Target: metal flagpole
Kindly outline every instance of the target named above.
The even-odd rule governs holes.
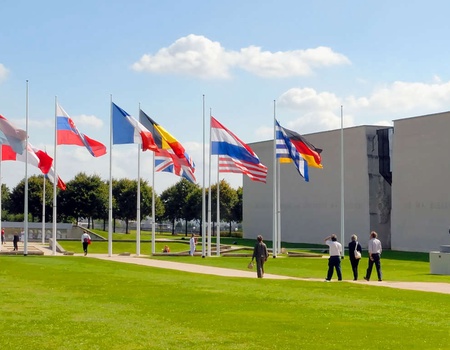
[[[152,176],[152,246],[151,250],[152,254],[155,254],[156,245],[155,238],[155,226],[156,222],[155,217],[155,152],[152,152],[153,167]]]
[[[28,253],[28,130],[29,108],[29,83],[27,79],[26,84],[26,136],[25,157],[25,186],[24,193],[25,191],[24,206],[24,246],[23,253],[25,257]]]
[[[2,147],[0,144],[0,233],[2,229],[2,223],[1,225],[2,219],[1,215],[2,211],[2,177]],[[1,236],[2,241],[0,241],[0,252],[2,249],[3,244],[5,237],[6,236]]]
[[[58,100],[56,95],[55,98],[55,128],[54,151],[54,157],[53,166],[54,170],[53,193],[53,214],[52,237],[52,255],[56,255],[56,241],[57,219],[57,185],[58,181],[57,162],[57,110]]]
[[[45,199],[46,181],[46,177],[44,173],[43,178],[43,183],[42,202],[42,244],[45,244]]]
[[[344,240],[344,234],[345,228],[344,224],[345,216],[345,211],[344,192],[345,194],[344,187],[344,145],[343,124],[343,107],[341,104],[341,242],[344,246],[345,241]],[[343,249],[343,255],[345,255],[345,249]]]
[[[210,257],[211,255],[211,229],[212,225],[211,212],[212,201],[211,184],[211,132],[211,124],[210,122],[209,135],[210,135],[209,140],[210,149],[209,156],[209,181],[208,202],[208,247],[207,256]],[[211,108],[210,110],[210,121],[211,119]]]
[[[206,225],[206,195],[205,191],[206,168],[205,161],[206,163],[205,154],[205,149],[206,145],[205,144],[206,140],[205,131],[205,95],[203,95],[203,169],[202,192],[202,257],[204,258],[206,254],[206,231],[207,233]]]
[[[141,215],[141,208],[140,204],[141,200],[140,179],[140,167],[141,149],[140,151],[141,144],[138,144],[138,163],[137,190],[137,203],[136,224],[136,255],[139,256],[140,254],[140,235]]]
[[[112,107],[112,93],[110,96],[110,136],[109,169],[109,193],[108,216],[108,256],[111,257],[112,255],[112,235],[113,227],[112,223],[113,218],[112,207],[112,147],[113,131],[112,112],[113,114]]]
[[[277,217],[277,185],[276,187],[277,179],[277,160],[276,147],[277,141],[276,126],[275,103],[274,99],[274,118],[273,122],[274,134],[273,157],[273,233],[272,242],[273,254],[273,258],[276,258],[277,254],[276,253],[277,231],[278,227],[277,222],[278,222]]]
[[[140,236],[141,216],[141,198],[140,181],[141,175],[140,177],[140,172],[141,148],[142,144],[138,144],[138,162],[137,166],[138,170],[137,179],[137,203],[136,224],[136,256],[140,256]],[[140,109],[140,102],[139,104],[139,110],[138,115],[139,117]]]
[[[220,190],[220,186],[219,161],[219,154],[217,157],[217,183],[216,204],[217,224],[216,245],[216,252],[217,256],[220,256]]]

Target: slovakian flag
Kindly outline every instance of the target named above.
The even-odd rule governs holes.
[[[211,117],[211,154],[219,155],[219,172],[239,173],[247,175],[251,180],[265,183],[267,175],[267,167],[261,163],[258,157],[249,146],[242,141],[213,117]]]
[[[164,150],[159,150],[155,152],[155,172],[166,172],[171,173],[184,178],[193,183],[196,183],[196,179],[191,167],[186,166],[182,165],[178,162],[178,157],[171,152]]]
[[[113,136],[113,144],[141,144],[143,151],[149,150],[157,152],[158,148],[155,142],[152,133],[143,125],[124,110],[112,102],[112,114]]]
[[[13,126],[13,124],[9,122],[6,118],[0,115],[0,143],[9,145],[15,153],[22,154],[27,146],[27,135],[25,130],[19,129]]]
[[[317,148],[309,142],[301,135],[289,129],[283,128],[286,135],[290,140],[297,150],[301,155],[303,159],[307,161],[309,167],[323,168],[321,155],[322,149]],[[281,163],[283,161],[280,159]]]
[[[286,159],[293,162],[300,175],[308,182],[309,181],[308,164],[306,160],[300,154],[295,146],[286,134],[284,130],[280,125],[277,120],[275,120],[276,140],[276,157],[281,160],[282,159]]]
[[[106,146],[98,141],[92,139],[80,132],[75,125],[73,121],[61,106],[57,103],[57,145],[70,145],[85,146],[92,156],[97,157],[101,156],[106,154]]]
[[[179,164],[185,167],[190,167],[191,172],[195,172],[195,164],[192,159],[185,150],[181,143],[165,129],[150,117],[144,112],[140,109],[139,119],[140,123],[146,127],[152,134],[154,140],[159,150],[166,150],[175,155]]]
[[[25,151],[23,154],[18,154],[14,152],[10,145],[2,145],[2,161],[17,161],[28,162],[28,164],[32,165],[40,169],[43,174],[53,183],[54,175],[54,171],[52,166],[53,160],[47,153],[43,151],[33,147],[29,142],[27,149],[28,156],[26,161]],[[57,184],[60,189],[65,190],[66,186],[64,182],[58,177],[58,184]]]

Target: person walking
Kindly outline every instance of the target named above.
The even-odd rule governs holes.
[[[194,256],[194,255],[196,248],[197,241],[194,234],[191,234],[190,243],[190,253],[189,251],[190,256]]]
[[[351,236],[351,242],[348,244],[349,256],[350,261],[353,273],[354,280],[355,282],[358,278],[358,267],[360,259],[360,255],[358,259],[355,255],[355,252],[359,252],[361,254],[362,250],[362,246],[358,243],[357,238],[357,234],[356,236],[355,234]]]
[[[342,281],[341,261],[342,249],[342,245],[337,240],[337,235],[333,234],[325,238],[325,244],[329,246],[329,255],[330,255],[328,263],[328,271],[327,276],[325,280],[327,282],[331,281],[333,274],[335,268],[339,281]]]
[[[381,264],[380,259],[382,251],[382,246],[380,240],[378,240],[376,231],[372,231],[370,235],[370,239],[368,243],[368,249],[369,257],[368,266],[366,274],[367,275],[363,278],[367,281],[369,281],[372,273],[373,265],[375,264],[378,277],[378,281],[382,281],[382,277]]]
[[[1,244],[3,245],[5,242],[5,232],[4,228],[2,228],[1,233]]]
[[[88,246],[91,240],[91,238],[89,234],[84,230],[82,235],[81,238],[84,254],[86,256],[88,252]]]
[[[264,263],[267,261],[268,257],[268,250],[266,245],[263,241],[263,237],[259,234],[257,237],[257,242],[254,247],[252,258],[252,263],[254,259],[256,260],[257,268],[257,277],[259,278],[263,278],[264,274]]]
[[[18,251],[18,243],[20,239],[19,234],[18,232],[15,232],[13,238],[13,247],[14,247],[13,251]]]

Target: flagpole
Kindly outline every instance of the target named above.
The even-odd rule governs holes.
[[[42,202],[42,244],[45,244],[45,196],[46,182],[46,178],[44,173],[43,178],[43,183]]]
[[[210,257],[211,255],[211,234],[212,222],[211,213],[212,203],[211,182],[211,172],[212,168],[211,155],[211,124],[210,122],[209,135],[210,135],[209,140],[210,149],[209,156],[209,172],[208,176],[209,180],[208,203],[208,249],[207,256]],[[210,121],[211,119],[211,108],[210,110]]]
[[[274,149],[273,157],[274,155],[273,162],[273,214],[272,212],[273,218],[273,233],[272,238],[273,258],[277,257],[276,251],[277,231],[278,227],[277,222],[278,222],[277,217],[277,166],[276,143],[277,143],[276,126],[276,118],[275,99],[274,102],[274,120],[273,124],[274,132],[274,140],[273,151]]]
[[[113,115],[112,106],[112,93],[110,96],[110,137],[109,170],[109,193],[108,216],[108,256],[111,257],[112,255],[112,222],[113,218],[112,207],[112,146],[113,132],[112,113]]]
[[[155,152],[152,152],[153,167],[152,176],[152,251],[152,255],[155,254],[156,245],[155,238],[155,226],[156,222],[155,217]]]
[[[24,244],[23,253],[26,257],[28,253],[28,129],[29,107],[29,82],[30,81],[26,80],[26,132],[25,155],[25,178],[24,201]]]
[[[138,161],[137,168],[138,166],[137,185],[137,201],[136,228],[136,255],[140,257],[140,235],[141,213],[141,202],[140,181],[140,172],[141,148],[139,143],[138,146]],[[140,110],[140,102],[139,104],[139,112]]]
[[[281,169],[280,162],[277,162],[277,198],[277,229],[277,254],[280,254],[281,250],[281,183],[280,179]]]
[[[57,219],[57,185],[58,181],[57,162],[57,110],[58,100],[56,95],[55,98],[55,119],[54,152],[54,157],[53,166],[54,170],[53,193],[53,214],[52,237],[52,255],[56,255],[56,241]]]
[[[281,183],[280,179],[281,175],[281,172],[280,161],[276,162],[276,172],[277,176],[276,177],[276,189],[277,193],[276,198],[276,204],[277,208],[276,211],[277,217],[276,221],[277,227],[276,231],[277,235],[276,242],[276,250],[277,254],[281,254]],[[276,102],[274,99],[274,115],[276,115]]]
[[[216,250],[217,256],[220,256],[220,192],[219,163],[219,154],[217,157],[217,184],[216,203],[217,221],[217,225],[216,244]]]
[[[344,244],[344,234],[345,228],[344,224],[345,216],[345,210],[344,193],[345,195],[344,186],[344,144],[343,123],[343,107],[341,104],[341,146],[340,144],[341,152],[341,243]],[[344,248],[342,254],[345,255],[345,250]]]
[[[0,233],[2,229],[2,223],[1,225],[2,219],[2,179],[2,145],[0,145]],[[1,242],[0,240],[0,251],[1,251],[3,247],[2,247],[4,242],[5,236],[1,236],[2,240]]]
[[[206,213],[206,190],[205,188],[206,168],[205,161],[206,163],[205,149],[206,145],[205,144],[206,140],[205,131],[205,96],[203,93],[203,166],[202,164],[203,169],[202,190],[202,257],[204,258],[206,254],[206,217],[205,219]]]

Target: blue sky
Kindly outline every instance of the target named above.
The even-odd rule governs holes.
[[[104,143],[109,150],[110,94],[115,103],[137,118],[139,106],[180,141],[197,164],[196,179],[202,185],[202,123],[204,94],[207,117],[210,113],[247,143],[273,139],[273,101],[276,100],[277,118],[282,125],[303,134],[340,128],[340,105],[344,106],[345,126],[369,124],[392,125],[392,120],[449,110],[450,88],[449,3],[445,1],[290,1],[286,0],[170,1],[79,1],[75,2],[4,0],[1,7],[2,27],[0,34],[0,113],[19,127],[25,128],[25,81],[29,80],[29,142],[53,155],[55,96],[83,133]],[[58,172],[63,180],[68,181],[81,171],[109,179],[109,155],[94,159],[83,147],[57,146]],[[137,145],[114,145],[112,177],[137,178]],[[1,180],[11,188],[23,178],[23,163],[3,162]],[[158,193],[179,180],[175,175],[157,173],[154,186]],[[146,153],[141,156],[141,177],[151,181],[151,155]],[[241,174],[220,175],[236,187],[243,183]],[[29,168],[29,174],[38,173],[37,169]]]

